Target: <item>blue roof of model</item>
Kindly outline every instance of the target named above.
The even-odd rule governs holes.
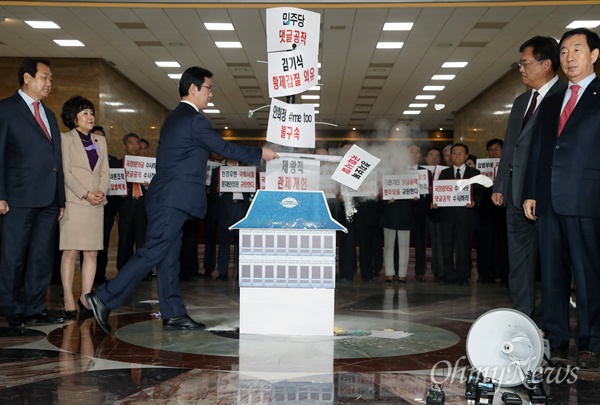
[[[254,198],[245,218],[230,227],[230,229],[287,229],[310,230],[339,230],[347,232],[345,228],[332,218],[324,195],[322,191],[283,191],[259,190]]]

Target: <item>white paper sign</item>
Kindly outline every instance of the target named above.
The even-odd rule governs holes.
[[[314,148],[315,144],[315,129],[314,108],[314,104],[289,104],[276,99],[272,99],[267,132],[267,141],[277,144],[291,147],[310,148]]]
[[[125,170],[121,168],[110,168],[110,186],[107,195],[110,196],[127,196],[127,187],[126,183]]]
[[[477,159],[476,168],[481,171],[481,174],[489,178],[493,181],[495,181],[495,168],[499,167],[500,158],[488,158],[486,159]]]
[[[206,175],[206,186],[210,186],[211,182],[212,172],[214,168],[219,167],[224,165],[224,163],[215,161],[208,160],[207,162]]]
[[[291,50],[294,45],[299,48],[305,48],[318,53],[320,30],[320,14],[302,9],[287,7],[278,7],[266,9],[267,25],[267,52]]]
[[[124,167],[127,182],[134,183],[150,183],[156,172],[156,157],[149,157],[125,155],[123,159],[123,169]]]
[[[269,98],[281,97],[301,93],[318,84],[318,54],[308,53],[301,50],[295,50],[287,52],[276,52],[268,54]]]
[[[460,189],[457,182],[461,180],[452,179],[447,180],[437,180],[433,182],[433,203],[440,207],[463,207],[472,202],[471,192],[471,188],[470,184]]]
[[[300,159],[296,159],[288,157],[281,157],[278,159],[273,159],[267,162],[266,167],[266,190],[319,190],[319,174],[320,162],[315,160]]]
[[[256,191],[257,187],[256,178],[256,167],[252,166],[247,167],[233,166],[221,166],[219,169],[219,174],[217,188],[218,192],[248,192],[252,193]]]
[[[332,179],[354,190],[358,189],[366,177],[373,172],[375,168],[379,164],[380,159],[370,154],[366,151],[354,144],[343,157],[332,176]]]
[[[262,171],[261,171],[259,175],[259,183],[261,191],[266,189],[266,172]]]
[[[418,171],[413,173],[393,175],[386,175],[382,176],[382,199],[384,200],[414,199],[415,197],[419,198],[419,175]]]
[[[425,195],[429,194],[429,178],[430,172],[426,169],[421,169],[414,171],[418,174],[419,184],[419,194],[421,195]]]

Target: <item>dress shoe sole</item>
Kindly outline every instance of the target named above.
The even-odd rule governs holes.
[[[166,330],[203,330],[207,329],[205,325],[197,325],[191,326],[185,325],[187,326],[181,325],[163,325],[163,329]]]

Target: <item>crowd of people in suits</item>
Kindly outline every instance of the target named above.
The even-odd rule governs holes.
[[[93,315],[104,332],[110,333],[109,314],[121,305],[144,278],[156,276],[164,329],[203,329],[205,325],[188,317],[177,280],[195,273],[210,277],[216,266],[219,280],[227,280],[232,236],[228,227],[243,216],[251,201],[247,193],[219,193],[215,186],[205,187],[205,166],[211,152],[231,165],[243,161],[253,165],[279,157],[273,149],[241,146],[223,140],[199,111],[212,99],[212,73],[199,67],[188,68],[179,82],[180,104],[165,119],[157,152],[157,173],[151,184],[128,183],[127,197],[108,197],[109,168],[122,167],[122,162],[109,155],[101,126],[96,128],[94,104],[79,95],[65,101],[60,115],[69,132],[61,134],[55,114],[40,102],[49,95],[53,81],[49,60],[26,58],[19,69],[19,91],[0,102],[0,180],[0,301],[8,325],[21,328],[33,323],[60,323],[78,313]],[[411,235],[415,249],[415,280],[425,282],[427,238],[432,249],[431,272],[440,284],[471,284],[473,233],[478,232],[477,242],[479,282],[506,281],[516,309],[537,320],[549,339],[553,355],[566,356],[569,348],[569,299],[572,280],[577,292],[577,328],[578,366],[586,368],[598,367],[600,348],[600,300],[596,291],[600,283],[600,121],[600,81],[594,72],[600,49],[599,35],[582,27],[565,33],[559,42],[549,37],[534,37],[520,47],[519,71],[524,84],[531,88],[515,99],[504,140],[492,139],[486,144],[489,158],[501,158],[493,190],[472,184],[472,199],[462,207],[437,207],[428,193],[409,200],[354,198],[351,218],[343,194],[329,203],[337,220],[349,230],[339,238],[339,282],[352,281],[359,268],[362,281],[371,281],[384,268],[386,283],[406,283]],[[438,179],[468,179],[480,174],[466,144],[454,143],[441,151],[434,147],[425,151],[424,164],[436,166],[446,163]],[[48,269],[56,252],[55,235],[59,233],[60,271],[64,292],[64,315],[57,315],[47,310],[44,297],[52,276]],[[107,250],[115,216],[118,220],[119,235],[116,278],[106,280]],[[147,156],[149,144],[133,132],[123,137],[125,154]],[[398,162],[400,172],[422,169],[423,157],[418,145],[407,146],[407,161]],[[205,260],[200,272],[197,248],[199,221],[208,211]],[[74,262],[81,251],[81,296],[73,297]],[[541,311],[536,311],[535,278],[538,268],[541,279]],[[568,85],[557,77],[559,66],[567,79]],[[351,144],[345,143],[340,150],[342,156]]]

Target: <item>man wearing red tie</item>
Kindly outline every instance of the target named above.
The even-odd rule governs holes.
[[[572,270],[577,290],[577,311],[578,321],[576,342],[579,350],[577,365],[582,368],[597,368],[599,364],[600,342],[600,296],[598,292],[600,280],[600,82],[593,70],[600,53],[600,40],[597,34],[588,29],[580,28],[566,32],[562,37],[559,46],[561,68],[569,79],[569,88],[550,97],[541,105],[536,124],[523,196],[525,200],[523,206],[527,218],[538,221],[540,255],[542,271],[542,298],[544,317],[543,328],[553,350],[567,352],[569,343],[569,289]]]
[[[0,101],[0,215],[4,216],[1,232],[3,236],[0,246],[0,300],[3,312],[9,326],[23,327],[33,323],[61,323],[65,320],[48,312],[45,303],[45,295],[51,280],[54,255],[54,242],[57,224],[62,216],[65,204],[65,193],[62,160],[60,131],[55,115],[40,102],[50,94],[52,75],[48,61],[43,59],[26,59],[21,64],[18,75],[21,89],[12,96]],[[22,282],[24,286],[23,300],[19,297]]]

